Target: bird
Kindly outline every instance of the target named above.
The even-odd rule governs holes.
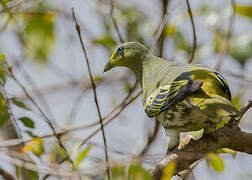
[[[204,129],[204,134],[210,134],[228,123],[231,119],[239,114],[239,111],[231,104],[231,94],[229,86],[224,77],[218,72],[204,65],[198,64],[179,63],[170,61],[153,55],[151,51],[143,45],[137,42],[126,42],[117,46],[112,54],[110,59],[106,64],[104,68],[104,73],[115,67],[122,66],[130,69],[134,74],[141,86],[143,92],[142,97],[143,110],[149,118],[155,117],[164,128],[168,139],[168,152],[173,150],[178,146],[180,139],[180,133],[185,132],[196,131]]]

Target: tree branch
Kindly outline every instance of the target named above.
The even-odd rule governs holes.
[[[178,174],[180,171],[188,169],[191,164],[196,161],[204,157],[209,152],[215,152],[221,148],[228,148],[232,149],[236,151],[252,154],[252,133],[248,133],[240,130],[238,126],[231,127],[227,125],[217,130],[214,134],[214,138],[212,135],[205,135],[200,139],[196,141],[192,140],[190,142],[185,148],[180,151],[176,150],[165,156],[161,162],[151,169],[151,174],[157,179],[161,178],[162,171],[170,162],[176,160],[177,164],[177,168],[175,174]]]
[[[100,109],[97,98],[96,88],[91,71],[90,64],[89,66],[89,61],[84,43],[82,39],[80,26],[79,25],[75,16],[75,13],[73,7],[72,9],[72,13],[75,23],[75,27],[80,41],[85,58],[86,63],[88,68],[88,72],[92,87],[94,96],[94,99],[100,122],[100,123],[102,134],[104,145],[105,157],[107,165],[108,163],[107,170],[107,175],[109,180],[110,180],[111,177],[109,164],[107,148],[107,144],[105,135],[104,126],[102,122],[103,119],[102,118],[101,114]]]

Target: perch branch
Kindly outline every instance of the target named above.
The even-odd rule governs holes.
[[[252,154],[252,133],[248,133],[241,130],[238,126],[228,124],[214,132],[214,134],[204,134],[198,141],[192,140],[188,143],[184,149],[180,150],[175,150],[171,152],[162,159],[161,162],[151,169],[150,172],[155,179],[159,179],[162,174],[162,170],[171,162],[175,160],[177,165],[176,164],[176,168],[175,175],[184,170],[190,169],[190,165],[199,160],[205,157],[208,152],[215,152],[221,148],[228,148],[232,149],[236,151]],[[242,107],[240,118],[245,114],[252,105],[251,101],[246,105],[243,109]]]

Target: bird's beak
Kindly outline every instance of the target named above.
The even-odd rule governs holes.
[[[113,68],[113,66],[110,62],[110,60],[105,66],[104,70],[103,71],[103,72],[107,72],[108,71],[112,68]]]

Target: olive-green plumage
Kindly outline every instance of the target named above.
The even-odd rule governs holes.
[[[114,67],[119,66],[127,67],[134,72],[143,89],[143,104],[144,110],[149,117],[156,117],[159,122],[163,125],[169,137],[169,149],[171,149],[178,144],[179,138],[179,132],[194,131],[204,129],[206,133],[211,132],[221,127],[231,119],[231,117],[237,115],[238,112],[231,103],[231,94],[226,80],[218,73],[208,68],[201,65],[181,64],[170,62],[164,59],[154,56],[149,50],[139,43],[135,42],[129,42],[121,44],[117,47],[112,55],[110,60],[106,65],[104,71],[107,71]]]

